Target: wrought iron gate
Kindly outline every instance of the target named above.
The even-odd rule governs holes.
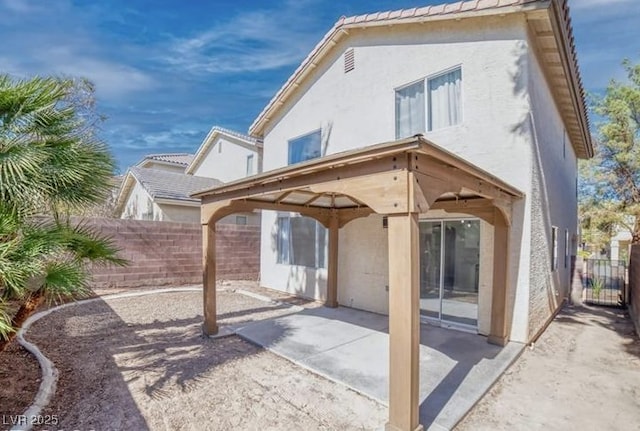
[[[626,262],[621,260],[590,259],[586,259],[585,289],[585,302],[590,304],[599,305],[622,307],[626,306],[626,287],[627,271]]]

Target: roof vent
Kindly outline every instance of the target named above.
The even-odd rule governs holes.
[[[346,51],[345,50],[344,59],[344,69],[345,73],[347,73],[355,69],[355,57],[354,50],[355,49],[351,48]]]

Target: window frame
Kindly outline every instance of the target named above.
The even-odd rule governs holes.
[[[292,165],[305,162],[305,161],[312,160],[316,158],[319,158],[323,156],[322,151],[322,128],[318,128],[310,132],[302,134],[287,140],[287,147],[288,151],[287,156],[287,165]],[[310,136],[314,135],[319,134],[319,153],[318,157],[314,157],[307,159],[299,161],[293,162],[291,160],[291,146],[294,141],[297,141]]]
[[[248,176],[253,175],[254,171],[254,154],[250,154],[246,156],[246,176]]]
[[[402,139],[407,137],[400,137],[398,131],[397,123],[398,115],[396,104],[396,92],[402,90],[421,82],[423,83],[424,101],[424,114],[425,123],[423,129],[425,134],[460,126],[464,124],[465,117],[464,94],[464,84],[465,80],[463,66],[461,62],[452,66],[424,76],[411,82],[400,85],[393,88],[394,112],[395,117],[394,120],[395,133],[396,139]],[[431,110],[429,92],[429,81],[438,78],[460,69],[460,77],[461,81],[460,90],[460,122],[452,125],[440,128],[429,130],[429,115]]]
[[[568,263],[570,254],[569,239],[569,230],[565,228],[565,248],[564,267],[565,269],[568,268]]]
[[[551,237],[551,268],[552,272],[558,271],[558,241],[558,236],[559,230],[557,226],[552,226]]]
[[[318,221],[312,218],[299,215],[279,214],[276,219],[276,223],[278,227],[276,238],[276,263],[279,264],[295,266],[312,269],[327,269],[328,257],[328,230],[321,225]],[[295,257],[293,254],[294,249],[292,246],[293,242],[291,220],[298,218],[304,218],[314,222],[314,237],[308,246],[313,246],[314,258],[314,266],[310,266],[298,263],[295,263]],[[282,223],[287,223],[287,235],[286,244],[284,244],[285,240],[281,237],[282,227]],[[319,240],[321,234],[324,234],[324,241]],[[282,252],[286,249],[286,253]]]

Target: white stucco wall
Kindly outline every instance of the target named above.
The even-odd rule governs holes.
[[[288,139],[322,129],[323,155],[395,140],[395,89],[456,66],[462,67],[463,122],[459,125],[427,133],[426,138],[488,171],[524,192],[526,198],[514,204],[509,255],[509,289],[507,303],[511,311],[511,340],[526,341],[544,314],[538,310],[550,282],[559,289],[568,282],[568,269],[564,269],[564,228],[576,232],[575,195],[575,156],[568,142],[563,157],[562,124],[536,60],[530,53],[525,20],[520,16],[506,16],[419,25],[394,26],[352,31],[347,41],[339,43],[326,62],[319,65],[312,77],[285,106],[268,127],[264,139],[264,171],[287,165]],[[339,302],[382,313],[387,309],[385,286],[386,233],[373,216],[350,224],[342,230],[340,240],[340,264],[349,270],[339,272]],[[321,300],[326,292],[326,271],[294,268],[276,263],[274,235],[275,214],[264,211],[261,274],[263,285],[292,292],[300,291]],[[559,272],[545,275],[543,262],[549,263],[545,223],[559,226]],[[345,74],[342,53],[350,47],[355,48],[355,70]],[[484,297],[480,313],[486,315],[490,303]],[[374,255],[370,269],[360,256]],[[374,286],[365,294],[359,292],[357,285]],[[536,316],[530,326],[530,307]],[[489,329],[481,323],[481,332]],[[532,215],[536,226],[532,232]]]
[[[150,196],[146,191],[139,183],[140,182],[134,180],[134,184],[126,200],[120,218],[126,219],[143,220],[160,220],[160,209],[153,202]],[[150,212],[150,216],[146,215]]]
[[[568,295],[570,283],[571,255],[576,255],[577,237],[577,159],[549,87],[546,82],[540,63],[532,51],[528,56],[528,69],[529,79],[528,90],[531,106],[530,124],[534,132],[532,137],[533,153],[531,199],[534,204],[532,210],[531,260],[529,336],[533,336]],[[552,272],[552,226],[558,227],[558,269]],[[569,257],[565,262],[565,231],[569,233]]]
[[[258,152],[255,146],[240,142],[236,140],[219,134],[215,141],[209,147],[202,160],[192,173],[193,175],[211,178],[215,178],[223,182],[230,182],[259,172],[261,160]],[[247,157],[253,154],[253,171],[247,173]]]

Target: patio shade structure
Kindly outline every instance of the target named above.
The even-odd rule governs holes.
[[[204,332],[209,335],[217,334],[215,254],[215,222],[230,214],[260,209],[296,212],[315,219],[329,229],[326,306],[337,307],[338,240],[340,228],[352,220],[376,213],[388,216],[389,278],[389,412],[388,430],[414,431],[421,428],[418,421],[419,397],[419,260],[418,215],[431,209],[470,214],[488,222],[494,226],[493,288],[489,342],[501,345],[507,344],[509,331],[507,306],[509,238],[513,202],[524,197],[523,193],[494,176],[417,135],[410,138],[331,155],[268,172],[194,194],[201,199],[201,220],[203,227]]]

